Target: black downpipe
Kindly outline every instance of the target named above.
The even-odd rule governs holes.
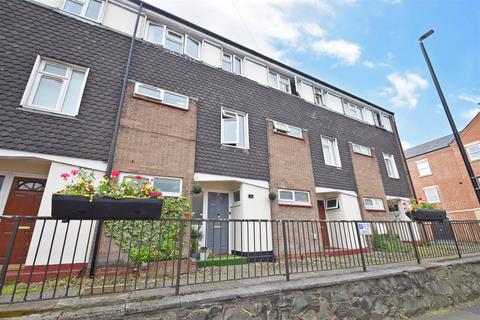
[[[113,135],[105,173],[105,177],[109,178],[111,175],[115,153],[120,124],[124,101],[125,94],[133,52],[135,46],[136,36],[140,19],[143,9],[143,1],[140,1],[135,25],[130,45],[121,91],[116,117]],[[97,224],[95,232],[95,236],[93,246],[93,252],[90,267],[90,273],[89,271],[90,278],[93,278],[95,273],[96,259],[97,261],[99,247],[103,224],[101,219]]]

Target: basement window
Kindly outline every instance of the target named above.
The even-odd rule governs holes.
[[[180,94],[148,85],[137,82],[135,83],[134,96],[141,96],[156,100],[168,105],[179,108],[183,109],[188,110],[188,105],[189,101],[188,97]]]
[[[300,128],[291,126],[286,124],[275,121],[273,123],[274,132],[281,133],[294,137],[298,138],[302,138],[302,131]]]

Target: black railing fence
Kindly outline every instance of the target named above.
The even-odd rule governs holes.
[[[1,216],[0,221],[0,303],[7,303],[157,288],[165,288],[171,294],[178,294],[181,287],[232,280],[275,276],[290,279],[291,274],[319,271],[352,268],[362,268],[366,271],[369,266],[412,261],[420,263],[422,259],[480,253],[480,221],[411,222],[403,221],[345,221],[168,219],[135,221],[131,220],[103,221],[95,265],[91,265],[96,226],[101,221],[81,220],[63,221],[48,217]]]

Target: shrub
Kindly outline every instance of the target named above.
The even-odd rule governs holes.
[[[374,232],[372,241],[374,249],[379,251],[390,252],[402,252],[406,253],[410,251],[410,247],[402,242],[396,235],[391,233],[381,234]]]
[[[181,240],[181,233],[179,221],[126,221],[105,221],[105,232],[107,236],[112,238],[115,243],[120,247],[125,254],[129,255],[130,261],[136,264],[147,262],[161,261],[174,259],[179,257],[179,240]],[[191,206],[189,200],[183,197],[177,198],[165,198],[161,215],[164,218],[189,218]]]

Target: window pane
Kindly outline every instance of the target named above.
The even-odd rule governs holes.
[[[290,92],[290,84],[289,79],[281,77],[280,76],[279,85],[279,89],[285,92]]]
[[[86,17],[94,20],[98,20],[102,6],[102,1],[100,0],[91,0],[89,3],[87,10],[85,14]]]
[[[290,191],[285,191],[281,190],[283,191],[279,191],[279,199],[282,200],[292,200],[293,202],[293,193]]]
[[[243,115],[239,115],[238,117],[239,121],[239,145],[237,146],[244,148],[246,147],[245,130],[245,118]]]
[[[269,85],[276,88],[278,87],[277,82],[277,74],[270,72],[269,73]]]
[[[80,96],[80,92],[83,82],[84,77],[84,73],[77,71],[73,71],[69,84],[63,106],[62,107],[62,112],[74,115],[79,102]]]
[[[436,187],[431,187],[429,188],[425,188],[424,190],[426,198],[428,202],[433,203],[440,202],[439,195],[438,197],[438,192]]]
[[[33,102],[34,105],[43,107],[51,109],[55,109],[57,106],[57,104],[62,87],[63,82],[62,80],[54,79],[44,76],[42,76],[39,83]]]
[[[164,34],[164,27],[151,24],[149,24],[146,40],[153,43],[160,44],[162,43]]]
[[[364,199],[365,206],[369,207],[373,207],[374,204],[373,199]]]
[[[175,41],[171,39],[167,38],[165,44],[165,48],[166,48],[172,51],[176,52],[180,54],[182,53],[183,46],[181,42]],[[177,38],[177,36],[174,37]]]
[[[238,143],[237,137],[238,129],[237,124],[238,126],[237,118],[225,118],[227,119],[223,119],[223,128],[224,132],[223,133],[223,137],[224,143],[234,143],[234,144]]]
[[[236,190],[238,191],[234,191],[233,196],[233,202],[239,202],[240,200],[240,190]]]
[[[337,206],[337,199],[331,199],[327,200],[327,208],[336,208]]]
[[[296,137],[302,137],[302,133],[301,129],[294,127],[290,127],[290,129],[289,134]]]
[[[136,93],[138,94],[157,99],[161,99],[161,92],[158,90],[141,85],[138,85]]]
[[[223,54],[223,70],[231,72],[232,70],[232,66],[231,55],[227,54]]]
[[[188,38],[187,40],[186,47],[186,54],[195,58],[198,58],[199,54],[199,46],[200,46],[198,42],[192,39]]]
[[[183,108],[187,108],[187,97],[182,96],[178,95],[165,91],[164,96],[164,102],[170,104],[182,107]]]
[[[476,160],[480,158],[480,146],[479,144],[474,144],[476,145],[469,146],[467,149],[470,156],[471,161],[472,160]]]
[[[309,197],[307,192],[297,192],[296,190],[295,195],[295,201],[297,202],[301,202],[308,203],[309,201]]]
[[[234,65],[234,72],[238,74],[242,74],[241,73],[242,62],[240,58],[236,57],[235,56]]]
[[[67,71],[67,68],[51,64],[47,63],[46,63],[44,67],[44,71],[49,73],[61,76],[65,76]]]
[[[343,107],[341,98],[337,96],[330,94],[332,93],[327,93],[327,107],[328,107],[338,112],[343,112]]]
[[[82,10],[83,5],[77,2],[75,2],[71,0],[66,0],[64,8],[64,10],[77,15],[80,15]]]
[[[323,97],[321,91],[317,89],[315,89],[315,103],[319,105],[323,105]]]
[[[155,178],[154,179],[154,185],[157,189],[163,193],[175,193],[179,194],[180,192],[180,180],[175,179]]]

